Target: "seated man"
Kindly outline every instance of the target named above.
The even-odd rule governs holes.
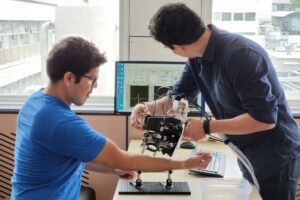
[[[23,106],[19,113],[17,124],[17,134],[15,150],[15,163],[14,174],[12,178],[12,199],[39,199],[56,200],[77,199],[80,189],[82,173],[86,162],[92,162],[90,168],[105,172],[113,172],[118,175],[131,178],[136,174],[130,170],[152,171],[163,171],[173,169],[196,168],[205,168],[211,159],[210,155],[206,154],[184,160],[175,160],[152,157],[129,153],[120,149],[114,142],[97,132],[83,119],[70,109],[71,104],[83,105],[97,85],[99,66],[107,61],[104,54],[99,53],[98,49],[93,44],[80,37],[67,37],[53,47],[47,61],[47,73],[50,79],[49,85],[30,96]]]

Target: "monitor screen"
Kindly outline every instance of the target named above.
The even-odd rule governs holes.
[[[168,90],[168,88],[172,87],[180,76],[184,68],[185,64],[184,62],[168,62],[146,61],[116,61],[115,82],[115,102],[114,107],[115,113],[124,113],[131,112],[132,108],[138,103],[143,102],[152,101],[156,99],[161,95],[165,94]]]

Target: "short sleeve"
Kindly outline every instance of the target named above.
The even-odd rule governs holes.
[[[277,123],[277,113],[278,109],[277,100],[276,96],[272,93],[272,85],[270,81],[273,72],[269,70],[272,67],[264,57],[253,51],[248,49],[243,49],[237,52],[236,52],[229,63],[227,70],[228,75],[232,81],[233,87],[241,102],[243,109],[248,111],[251,116],[258,121],[266,123]]]
[[[102,135],[98,133],[88,125],[86,121],[79,117],[75,117],[67,121],[61,122],[55,129],[52,139],[52,147],[51,145],[52,150],[62,155],[69,156],[73,157],[84,162],[91,161],[95,159],[99,153],[103,148],[106,142],[106,138]]]
[[[192,99],[194,99],[199,93],[200,92],[195,81],[191,70],[190,61],[188,61],[185,66],[183,71],[181,75],[173,87],[173,93],[177,94],[181,94],[182,93]]]

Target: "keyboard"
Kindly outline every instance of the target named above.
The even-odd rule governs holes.
[[[207,167],[208,168],[202,169],[199,168],[195,169],[189,169],[189,170],[191,173],[192,174],[209,176],[218,177],[224,177],[226,165],[226,155],[223,153],[209,150],[205,149],[196,149],[192,151],[192,156],[197,156],[197,153],[200,152],[210,153],[212,157],[212,159]]]

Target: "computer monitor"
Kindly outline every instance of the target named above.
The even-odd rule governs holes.
[[[185,64],[184,62],[172,62],[150,61],[116,61],[115,80],[115,102],[114,107],[115,113],[130,113],[133,107],[138,103],[143,102],[152,101],[156,99],[161,95],[167,92],[168,88],[172,87],[180,76],[184,68]]]

